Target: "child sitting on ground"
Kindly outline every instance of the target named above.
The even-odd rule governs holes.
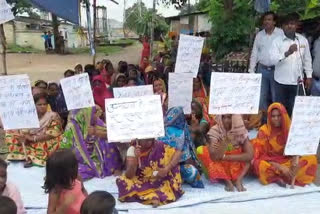
[[[46,174],[44,186],[45,192],[49,194],[48,210],[47,214],[79,214],[81,205],[85,199],[87,195],[82,183],[78,178],[78,163],[76,158],[74,154],[71,150],[67,149],[65,150],[59,150],[52,154],[48,159],[46,165]]]
[[[110,193],[103,191],[95,191],[88,196],[82,204],[80,213],[83,214],[116,214],[118,213],[115,208],[116,202],[114,198]]]
[[[17,214],[22,214],[26,213],[25,209],[24,208],[23,203],[21,199],[21,196],[19,191],[15,185],[9,182],[7,182],[7,162],[0,158],[0,196],[3,196],[11,198],[15,203],[17,208]],[[0,212],[1,213],[7,213],[5,212]],[[1,209],[1,205],[0,207]]]

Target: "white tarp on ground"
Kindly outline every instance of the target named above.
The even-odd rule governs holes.
[[[163,206],[155,210],[150,207],[136,203],[123,203],[117,202],[117,208],[121,211],[129,212],[129,214],[160,213],[170,214],[173,213],[186,213],[190,211],[190,206],[197,208],[192,214],[199,213],[214,213],[215,209],[220,211],[218,213],[233,213],[238,208],[246,211],[237,213],[253,213],[258,210],[259,214],[263,212],[271,213],[271,206],[273,211],[280,210],[272,213],[284,213],[283,209],[289,209],[289,206],[284,206],[284,204],[291,204],[289,213],[295,214],[319,212],[320,208],[319,197],[320,199],[320,188],[313,185],[305,187],[297,187],[294,189],[285,189],[273,184],[266,186],[262,186],[257,179],[249,178],[245,180],[245,185],[248,191],[241,193],[235,192],[233,193],[225,192],[223,184],[211,184],[205,180],[205,189],[194,189],[187,185],[184,185],[185,194],[178,202]],[[8,180],[16,184],[21,192],[23,201],[29,213],[38,214],[46,213],[47,201],[47,196],[42,189],[44,174],[44,168],[40,168],[34,167],[30,169],[24,169],[22,164],[18,163],[10,163],[8,170]],[[84,183],[89,193],[96,190],[105,190],[117,197],[117,190],[114,177],[108,177],[104,179],[93,179]],[[302,197],[304,200],[300,201]],[[302,210],[307,212],[300,212]]]

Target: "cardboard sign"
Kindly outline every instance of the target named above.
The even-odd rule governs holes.
[[[225,73],[221,73],[213,72],[211,78],[210,97],[209,110],[209,114],[214,114],[218,115],[225,114],[258,114],[260,97],[262,74],[255,74]]]
[[[66,102],[68,110],[78,109],[91,107],[95,106],[94,100],[90,83],[88,74],[86,73],[82,73],[84,74],[76,75],[71,77],[65,78],[60,81],[63,92]]]
[[[180,106],[183,107],[184,113],[187,114],[191,114],[191,107],[193,88],[193,74],[191,73],[169,73],[169,100],[168,104],[169,108]]]
[[[285,155],[313,155],[317,154],[317,149],[319,144],[320,136],[320,97],[314,97],[299,96],[295,98],[295,103],[293,111],[292,121],[286,146],[285,151]]]
[[[123,98],[105,99],[106,107],[106,118],[108,138],[108,142],[124,142],[129,141],[135,139],[145,139],[163,137],[165,133],[164,132],[164,125],[162,108],[160,96],[158,95],[153,95],[151,96],[147,96],[131,98]]]
[[[178,50],[176,62],[175,71],[177,73],[193,73],[193,78],[197,77],[198,72],[199,68],[202,51],[204,42],[204,38],[200,37],[190,36],[181,34],[180,37]]]
[[[37,113],[31,90],[31,87],[29,77],[26,75],[14,75],[10,76],[0,76],[0,115],[3,126],[5,130],[24,129],[39,128],[39,122]]]
[[[114,88],[113,90],[114,98],[123,98],[138,97],[142,96],[153,95],[153,86],[151,85],[145,85],[141,86],[125,87],[118,88]]]

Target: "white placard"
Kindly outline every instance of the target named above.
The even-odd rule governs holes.
[[[209,114],[221,115],[222,114],[258,114],[259,109],[259,105],[262,74],[254,74],[226,73],[222,73],[214,72],[211,77],[210,98],[209,110]]]
[[[295,100],[295,104],[293,110],[292,121],[286,146],[285,151],[285,155],[315,155],[319,144],[320,136],[320,97],[315,97],[297,96]]]
[[[164,135],[164,127],[163,114],[161,102],[160,95],[153,95],[151,96],[147,96],[131,98],[123,98],[105,99],[106,107],[106,118],[108,138],[108,142],[127,142],[134,139],[145,139],[163,137]]]
[[[183,107],[184,113],[187,114],[191,114],[191,107],[193,88],[193,74],[191,73],[169,73],[169,100],[168,104],[169,108],[180,106]]]
[[[153,91],[153,86],[151,85],[144,85],[142,86],[136,86],[128,87],[114,88],[113,91],[114,98],[125,98],[136,97],[152,95],[154,94]]]
[[[6,0],[0,0],[0,24],[2,24],[12,20],[15,18],[12,12],[10,7],[7,3]]]
[[[39,128],[39,122],[37,113],[31,90],[31,87],[29,77],[26,75],[14,75],[10,76],[0,76],[0,115],[3,126],[5,130],[24,129],[35,128]]]
[[[175,71],[177,73],[193,73],[193,77],[197,77],[198,72],[199,68],[202,51],[204,42],[204,38],[200,37],[190,36],[181,34],[180,37],[178,50],[176,62]]]
[[[91,107],[95,106],[94,100],[90,83],[88,74],[86,73],[82,73],[84,74],[77,75],[60,80],[61,85],[66,102],[68,110],[78,109]]]

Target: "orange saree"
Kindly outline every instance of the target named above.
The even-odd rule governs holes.
[[[213,126],[208,133],[209,138],[211,143],[215,143],[220,144],[226,138],[230,139],[227,143],[227,149],[224,155],[234,155],[242,153],[242,146],[244,142],[247,138],[248,134],[247,130],[245,128],[241,115],[232,115],[232,126],[231,130],[227,132],[224,128],[221,115],[216,117],[217,125]],[[197,153],[198,157],[201,162],[205,174],[211,182],[215,182],[219,180],[228,180],[235,181],[239,177],[242,172],[244,168],[245,164],[244,162],[230,161],[213,161],[210,157],[209,149],[208,146],[201,146],[197,148]]]
[[[253,165],[255,174],[259,177],[260,182],[265,185],[272,183],[277,182],[281,180],[288,184],[292,182],[276,169],[271,163],[277,163],[290,169],[292,164],[291,162],[293,158],[288,156],[284,156],[284,151],[290,126],[291,122],[289,117],[285,108],[282,104],[278,103],[273,103],[268,110],[268,119],[267,124],[261,127],[258,134],[258,137],[252,141],[254,148],[254,156]],[[316,156],[303,156],[299,158],[298,168],[299,167],[298,171],[296,175],[295,185],[302,186],[312,183],[315,179],[317,167],[317,160]],[[281,115],[281,127],[279,128],[273,127],[271,120],[271,113],[274,109],[278,109]]]

